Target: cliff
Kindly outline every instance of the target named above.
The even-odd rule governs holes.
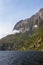
[[[13,30],[17,30],[21,32],[20,33],[12,34],[5,37],[0,40],[0,50],[43,50],[43,8],[42,8],[38,11],[40,12],[38,12],[34,15],[29,18],[25,19],[26,20],[21,20],[14,26]]]

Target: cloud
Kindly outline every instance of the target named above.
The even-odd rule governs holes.
[[[37,25],[32,26],[36,28],[39,26]]]

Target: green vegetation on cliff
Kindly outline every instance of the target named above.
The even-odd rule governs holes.
[[[43,26],[41,24],[40,27],[33,31],[29,32],[21,33],[10,35],[9,35],[5,37],[0,40],[0,49],[2,49],[3,51],[3,44],[4,46],[4,50],[39,50],[43,50]]]

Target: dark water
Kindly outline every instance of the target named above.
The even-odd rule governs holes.
[[[17,51],[0,51],[0,65],[43,65],[43,52],[38,51],[40,52],[37,51],[33,51],[35,52],[31,51],[33,52],[25,51],[27,52]]]

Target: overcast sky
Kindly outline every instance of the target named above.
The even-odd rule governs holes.
[[[12,30],[14,26],[19,20],[23,19],[28,18],[34,14],[41,8],[43,8],[43,0],[0,0],[0,38],[4,36],[6,34],[10,33]]]

